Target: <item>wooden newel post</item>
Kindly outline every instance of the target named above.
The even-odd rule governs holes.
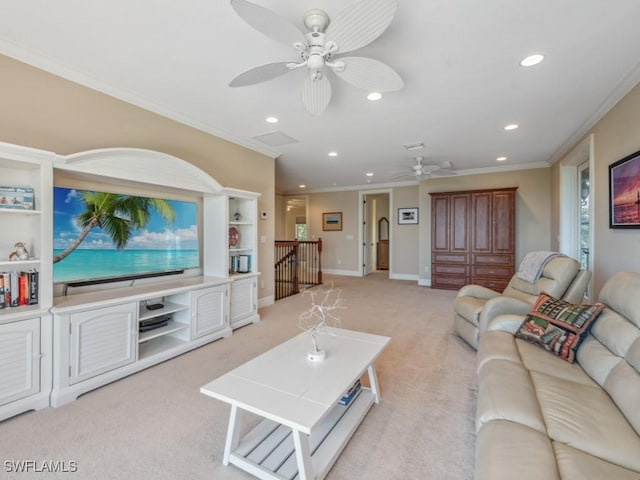
[[[322,273],[321,267],[322,261],[321,263],[322,246],[322,242],[321,238],[318,238],[318,282],[319,284],[323,284]]]

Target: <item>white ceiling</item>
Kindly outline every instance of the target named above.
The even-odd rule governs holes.
[[[416,155],[425,156],[425,163],[451,162],[462,174],[499,168],[521,168],[556,161],[612,106],[640,80],[640,0],[400,0],[396,17],[383,35],[353,55],[368,56],[391,65],[404,79],[404,90],[388,93],[378,102],[367,101],[364,93],[329,73],[334,95],[326,111],[316,118],[305,111],[299,97],[305,73],[300,70],[255,86],[228,88],[229,80],[249,68],[269,62],[298,60],[294,49],[262,35],[239,18],[227,0],[0,0],[0,52],[96,89],[277,158],[276,165],[276,190],[282,193],[299,192],[298,184],[306,184],[309,191],[368,184],[365,172],[374,172],[369,183],[378,185],[411,170]],[[320,7],[333,16],[356,0],[253,0],[300,25],[305,11]],[[270,146],[253,138],[277,130],[298,141],[284,146]],[[518,62],[530,53],[544,53],[545,62],[525,70]],[[402,145],[423,141],[425,149],[409,153]],[[273,115],[281,120],[276,126],[265,123],[264,118]],[[521,126],[510,133],[502,128],[510,122]],[[508,156],[507,162],[496,163],[498,156]],[[340,154],[333,159],[326,155],[332,150]]]

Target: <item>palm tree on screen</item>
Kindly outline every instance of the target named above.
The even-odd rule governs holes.
[[[92,229],[98,227],[108,234],[117,248],[122,249],[126,246],[135,229],[145,228],[154,210],[166,221],[171,222],[175,221],[175,212],[166,200],[134,196],[121,195],[110,193],[83,191],[80,194],[86,209],[75,218],[82,229],[78,237],[62,252],[53,258],[53,263],[57,263],[65,258],[82,243]]]

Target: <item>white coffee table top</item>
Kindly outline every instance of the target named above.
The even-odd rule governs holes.
[[[311,430],[333,407],[353,382],[365,372],[390,341],[388,337],[325,326],[316,336],[319,348],[327,352],[326,360],[315,362],[307,361],[307,353],[313,349],[310,332],[304,332],[207,384],[200,389],[202,393],[308,434]]]

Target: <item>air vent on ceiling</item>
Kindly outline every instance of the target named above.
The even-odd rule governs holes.
[[[253,138],[266,144],[272,146],[280,146],[299,142],[295,139],[280,131],[275,131],[277,132],[273,132],[253,137]]]

